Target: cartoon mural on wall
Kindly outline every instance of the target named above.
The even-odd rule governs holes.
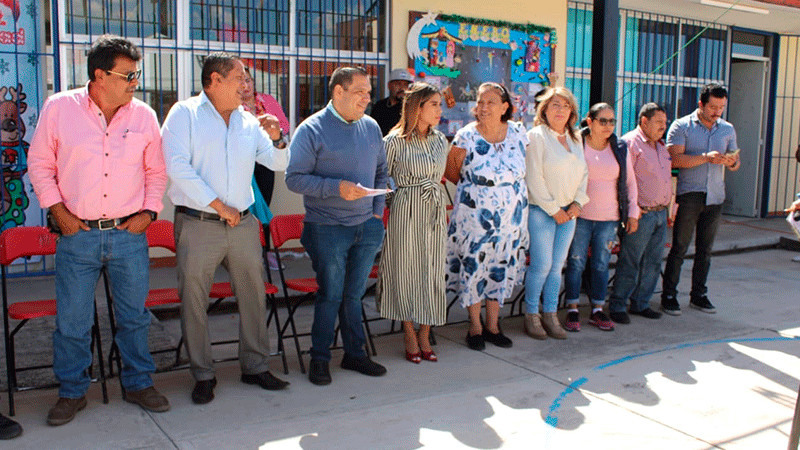
[[[24,140],[26,128],[20,116],[27,110],[26,96],[22,91],[22,85],[20,84],[16,87],[0,87],[0,142],[2,146],[2,154],[1,158],[3,170],[2,205],[0,205],[0,219],[3,227],[24,225],[25,221],[25,209],[30,205],[23,180],[23,176],[27,171],[27,155],[29,143]]]
[[[43,225],[43,215],[28,178],[27,156],[29,144],[38,117],[39,107],[43,102],[45,94],[43,75],[40,65],[39,49],[45,47],[41,41],[42,19],[39,15],[38,1],[30,0],[22,4],[18,0],[0,0],[0,134],[2,181],[0,188],[0,229],[18,226]]]
[[[473,119],[470,112],[474,104],[479,85],[486,81],[501,82],[509,88],[517,111],[514,119],[531,125],[535,114],[533,96],[552,81],[555,51],[557,44],[555,29],[531,24],[517,24],[433,13],[410,12],[410,27],[406,43],[410,64],[418,78],[442,88],[447,103],[440,126],[441,131],[449,135]]]

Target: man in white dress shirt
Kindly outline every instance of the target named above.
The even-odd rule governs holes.
[[[198,404],[209,403],[214,397],[213,390],[216,385],[206,313],[209,293],[216,268],[221,263],[228,270],[237,299],[240,316],[239,358],[243,382],[271,390],[284,389],[289,383],[275,378],[268,370],[268,345],[265,296],[258,220],[247,212],[255,197],[250,184],[255,161],[277,172],[286,169],[289,158],[277,119],[267,114],[257,119],[242,109],[240,91],[246,88],[244,65],[236,56],[218,51],[205,58],[201,75],[203,92],[173,106],[162,127],[163,144],[168,176],[172,183],[167,193],[175,207],[175,231],[178,283],[182,303],[181,312],[183,333],[190,360],[191,372],[196,381],[191,400]]]

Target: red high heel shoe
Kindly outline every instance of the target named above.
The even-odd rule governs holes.
[[[423,353],[419,352],[413,354],[406,351],[405,356],[406,360],[413,363],[418,364],[420,364],[423,356]]]
[[[425,360],[433,362],[437,362],[438,361],[438,357],[437,356],[433,350],[432,350],[428,352],[424,351],[421,351],[421,358]]]

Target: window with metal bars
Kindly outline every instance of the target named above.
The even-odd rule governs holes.
[[[727,83],[727,69],[728,63],[727,38],[730,31],[727,27],[689,19],[636,11],[620,9],[620,46],[616,98],[605,100],[615,105],[618,120],[617,133],[622,134],[636,127],[638,110],[644,103],[655,102],[665,107],[670,121],[691,112],[696,106],[700,87],[711,82]],[[565,86],[575,93],[581,114],[585,114],[589,107],[591,68],[592,30],[592,4],[579,2],[569,2],[566,45],[567,66]],[[688,41],[687,47],[672,57]]]
[[[139,67],[143,70],[138,97],[152,106],[162,121],[175,102],[201,91],[200,70],[203,57],[213,51],[227,51],[240,55],[252,74],[257,92],[273,96],[283,108],[293,128],[304,118],[324,106],[328,100],[327,81],[334,69],[341,65],[361,65],[374,75],[373,90],[379,97],[389,58],[387,46],[387,0],[182,0],[174,1],[158,0],[142,1],[126,0],[50,0],[63,6],[57,15],[60,25],[54,42],[61,66],[60,74],[55,74],[55,88],[61,90],[84,85],[87,79],[85,55],[92,41],[102,33],[118,34],[133,40],[145,53]]]

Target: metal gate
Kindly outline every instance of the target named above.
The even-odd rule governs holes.
[[[38,117],[38,109],[50,93],[82,86],[87,82],[86,53],[94,39],[105,32],[120,35],[134,41],[145,54],[139,65],[143,72],[137,97],[149,104],[162,121],[173,104],[199,92],[202,60],[209,52],[224,50],[240,55],[252,73],[257,91],[274,97],[287,115],[292,130],[306,117],[325,106],[328,100],[327,84],[329,76],[338,65],[347,64],[364,66],[372,76],[376,95],[382,95],[389,60],[387,11],[389,0],[271,0],[267,2],[260,0],[22,0],[18,9],[0,2],[0,92],[0,103],[4,116],[16,112],[21,136],[15,144],[3,127],[3,227],[44,224],[44,212],[38,204],[26,176],[25,153]],[[13,271],[20,275],[38,275],[52,271],[52,261],[29,261]],[[21,212],[26,220],[18,220]]]
[[[775,100],[773,142],[771,157],[768,161],[770,165],[770,183],[768,211],[780,214],[795,198],[794,194],[800,192],[800,113],[800,36],[781,36],[778,63],[778,74],[775,92]]]

